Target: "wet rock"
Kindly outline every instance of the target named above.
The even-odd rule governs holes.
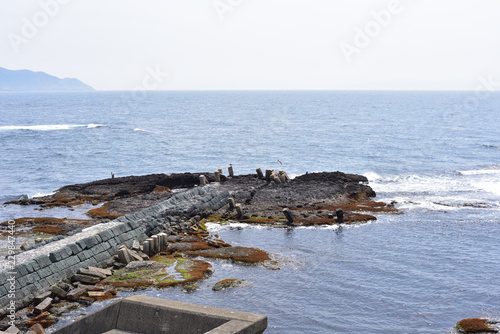
[[[217,291],[225,290],[225,289],[237,287],[241,285],[243,281],[244,280],[236,279],[226,279],[216,283],[212,288],[212,290]]]
[[[251,248],[236,246],[238,247],[227,247],[205,250],[189,251],[185,253],[192,256],[200,256],[213,258],[226,259],[230,259],[228,260],[243,262],[256,264],[257,263],[261,263],[270,260],[268,253],[262,250],[255,248]]]
[[[167,249],[174,252],[177,251],[184,252],[182,251],[194,250],[198,250],[209,249],[214,248],[208,244],[209,243],[199,241],[197,238],[198,242],[186,242],[172,243],[168,245]]]
[[[101,283],[108,284],[120,287],[144,287],[154,285],[162,287],[191,282],[204,278],[206,274],[210,273],[210,264],[204,261],[181,258],[175,258],[172,256],[154,256],[150,261],[132,262],[122,269],[117,271]]]
[[[181,289],[183,292],[190,293],[195,291],[199,289],[199,286],[195,285],[186,285],[188,286],[183,286]]]
[[[499,329],[492,326],[487,319],[471,318],[467,318],[469,319],[464,319],[460,321],[456,324],[456,329],[461,333],[498,333]]]

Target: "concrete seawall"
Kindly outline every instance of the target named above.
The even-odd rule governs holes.
[[[219,190],[217,184],[195,188],[175,195],[163,202],[135,213],[123,216],[110,222],[96,225],[85,229],[73,235],[15,255],[15,263],[9,259],[5,259],[0,274],[0,314],[8,313],[7,306],[14,301],[16,308],[26,306],[37,293],[47,290],[58,281],[71,277],[82,267],[95,266],[104,262],[110,257],[116,254],[120,245],[124,244],[130,247],[134,239],[141,241],[152,235],[164,230],[185,229],[190,227],[190,221],[179,222],[180,217],[190,218],[207,210],[217,210],[227,203],[230,196],[229,192]]]

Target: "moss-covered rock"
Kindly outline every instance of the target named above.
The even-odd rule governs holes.
[[[202,279],[211,272],[209,263],[204,261],[182,258],[183,257],[163,256],[164,255],[151,258],[151,261],[137,261],[129,263],[125,268],[118,270],[111,276],[100,283],[105,284],[109,284],[119,287],[145,287],[154,285],[162,287],[193,282]]]

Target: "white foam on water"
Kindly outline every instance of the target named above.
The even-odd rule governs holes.
[[[0,131],[18,130],[41,131],[67,130],[84,127],[89,128],[94,128],[103,127],[107,125],[101,124],[94,124],[92,123],[87,125],[83,124],[58,124],[36,125],[29,125],[13,126],[15,125],[0,126]]]
[[[33,198],[41,197],[50,196],[55,194],[55,192],[50,192],[52,193],[36,193],[33,195],[28,194],[28,198],[32,199]]]
[[[89,128],[95,128],[104,127],[107,125],[101,124],[96,124],[90,123],[92,124],[88,124],[87,127],[87,128],[91,129]]]
[[[500,168],[490,167],[490,168],[474,169],[434,175],[420,175],[414,174],[383,176],[373,172],[368,172],[364,174],[369,180],[372,187],[378,194],[382,194],[383,198],[379,200],[387,203],[393,201],[399,202],[397,206],[401,210],[420,209],[432,211],[451,211],[474,207],[479,208],[491,208],[500,207],[500,200],[491,195],[500,196]]]

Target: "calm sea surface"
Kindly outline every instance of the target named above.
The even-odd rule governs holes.
[[[147,295],[265,314],[270,318],[267,333],[449,333],[456,322],[469,316],[500,319],[500,93],[492,93],[479,99],[471,92],[294,92],[149,92],[143,95],[130,92],[0,94],[0,201],[51,193],[61,186],[109,177],[112,172],[117,176],[157,173],[212,171],[233,164],[236,173],[254,173],[255,168],[280,168],[279,159],[288,173],[294,175],[317,171],[341,171],[366,175],[381,201],[397,201],[403,215],[379,215],[377,221],[366,225],[285,230],[234,224],[209,228],[230,244],[263,248],[278,259],[281,270],[276,270],[212,261],[214,275],[199,284],[202,289],[187,295],[178,288],[142,291]],[[83,210],[37,211],[33,207],[1,206],[0,221],[25,216],[83,217]],[[224,278],[245,278],[246,286],[236,289],[213,293],[210,286]],[[59,327],[76,315],[102,307],[106,302],[93,304],[88,310],[79,310],[60,322]]]

